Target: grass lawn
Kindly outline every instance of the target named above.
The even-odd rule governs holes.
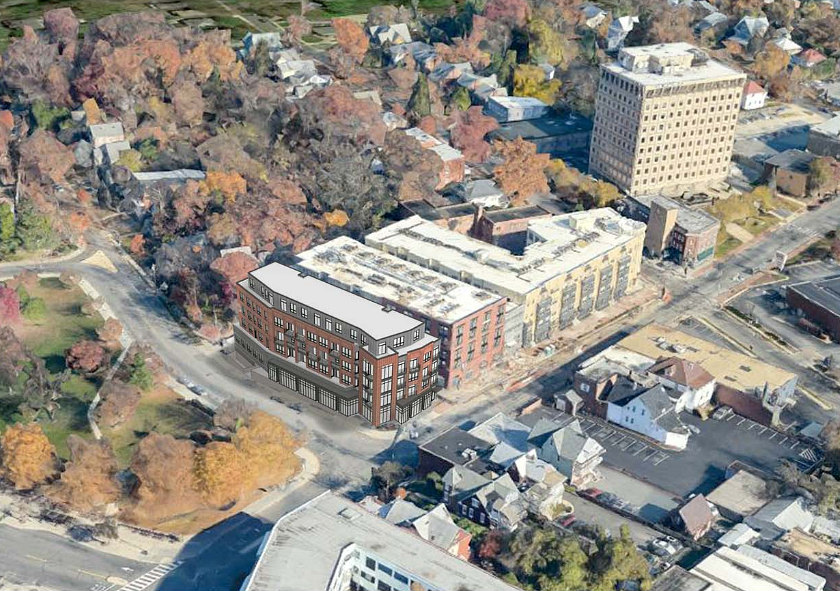
[[[139,440],[152,430],[162,434],[170,434],[176,437],[185,437],[193,431],[212,427],[212,421],[209,416],[185,402],[172,390],[164,386],[160,386],[144,394],[133,417],[124,424],[112,429],[102,427],[103,435],[110,440],[120,465],[124,467],[128,466]]]
[[[778,224],[781,220],[774,216],[768,215],[760,215],[756,217],[750,217],[744,220],[737,222],[738,224],[754,235],[760,234]]]
[[[724,256],[735,248],[741,245],[742,242],[728,233],[722,226],[717,238],[715,257],[719,258]]]
[[[98,314],[87,316],[81,312],[82,306],[90,300],[79,287],[66,288],[55,278],[44,278],[27,290],[30,297],[44,299],[46,312],[43,318],[36,320],[25,319],[18,335],[33,352],[44,360],[48,370],[54,374],[65,370],[65,350],[80,339],[96,339],[96,331],[104,322]],[[87,378],[73,374],[61,387],[63,396],[57,401],[60,406],[52,421],[43,416],[39,422],[62,458],[66,458],[68,454],[66,442],[70,434],[75,433],[85,437],[91,436],[86,416],[87,408],[98,387],[98,380]],[[0,432],[7,426],[22,419],[18,407],[23,402],[22,398],[5,398],[0,399]]]

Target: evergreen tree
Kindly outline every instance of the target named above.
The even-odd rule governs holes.
[[[412,93],[407,104],[407,111],[413,120],[417,121],[431,114],[431,101],[428,81],[424,73],[420,73],[414,85]]]

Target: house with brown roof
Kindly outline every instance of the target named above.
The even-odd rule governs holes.
[[[741,110],[752,110],[764,107],[768,94],[766,90],[761,85],[751,79],[745,84],[742,95],[741,106]]]
[[[710,403],[715,390],[716,382],[714,377],[699,364],[680,357],[673,356],[660,358],[655,364],[648,369],[648,373],[655,375],[661,383],[670,389],[679,393],[680,395],[675,404],[675,413],[684,410],[693,411]]]
[[[812,68],[827,59],[822,53],[812,48],[809,48],[802,51],[791,58],[791,63],[807,69]]]
[[[676,510],[673,516],[673,520],[678,527],[694,540],[698,540],[704,536],[711,528],[715,520],[715,516],[711,508],[710,504],[702,494],[698,494]]]

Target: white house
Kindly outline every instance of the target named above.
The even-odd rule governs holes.
[[[96,149],[110,143],[122,142],[126,139],[122,123],[117,122],[107,123],[94,124],[89,126],[89,133],[94,149]]]
[[[490,96],[485,105],[485,110],[487,114],[495,118],[501,123],[534,119],[544,116],[548,113],[549,107],[546,103],[536,98],[530,97],[500,96]]]
[[[766,90],[756,82],[751,80],[745,84],[742,95],[741,106],[741,110],[752,110],[761,108],[765,106],[766,101],[768,94]]]
[[[647,370],[651,374],[663,385],[670,390],[669,396],[676,394],[679,396],[674,406],[674,410],[677,414],[683,410],[693,411],[710,403],[716,386],[716,379],[699,364],[677,357],[670,357],[659,361]]]
[[[588,28],[593,29],[597,28],[606,18],[607,12],[592,3],[583,5],[580,9],[581,11],[581,18],[583,22]]]
[[[611,23],[607,33],[607,46],[606,50],[609,52],[614,51],[618,51],[623,45],[624,41],[627,36],[633,29],[635,25],[639,23],[639,16],[623,16],[613,20]]]
[[[679,450],[686,449],[689,433],[688,429],[680,422],[674,409],[675,405],[671,400],[665,387],[661,383],[648,389],[639,388],[639,394],[635,396],[631,395],[626,395],[608,402],[607,411],[607,419],[611,422],[641,434],[668,447]]]

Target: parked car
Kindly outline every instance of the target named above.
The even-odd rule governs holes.
[[[599,499],[598,498],[605,493],[597,488],[591,488],[583,490],[578,494],[581,496],[593,500]]]
[[[567,528],[571,526],[576,520],[574,513],[563,518],[559,523],[562,527]]]
[[[650,544],[651,551],[658,556],[666,557],[675,555],[683,546],[674,538],[670,536],[666,536],[652,541]]]

